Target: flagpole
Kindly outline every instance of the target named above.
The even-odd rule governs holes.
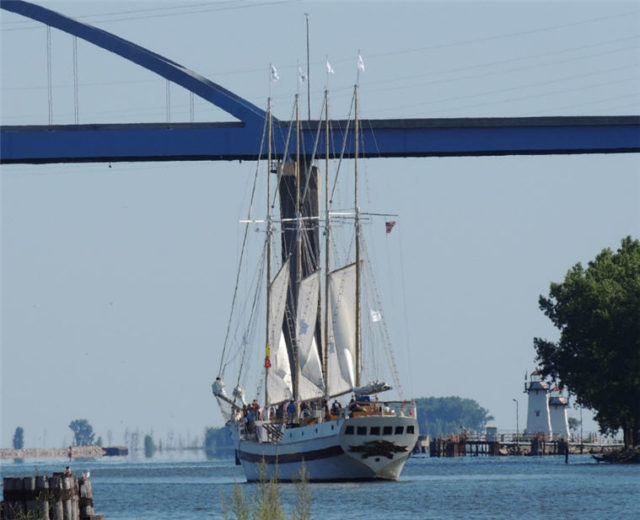
[[[310,49],[309,26],[309,14],[305,12],[306,24],[306,41],[307,63],[307,89],[308,111],[308,120],[311,120],[311,107],[310,84]]]

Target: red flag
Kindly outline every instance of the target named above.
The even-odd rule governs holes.
[[[269,357],[265,357],[265,362],[264,364],[265,368],[270,368],[271,366],[270,358]]]
[[[388,221],[385,223],[386,229],[386,234],[392,233],[391,232],[393,228],[396,224],[396,221]]]

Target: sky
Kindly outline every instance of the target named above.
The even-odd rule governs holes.
[[[2,268],[1,447],[10,447],[16,426],[24,427],[26,447],[67,445],[71,440],[69,422],[86,417],[107,444],[123,443],[125,430],[190,440],[223,421],[209,387],[217,373],[232,294],[244,218],[255,165],[247,162],[70,164],[2,166]],[[237,1],[164,3],[148,2],[45,2],[48,7],[116,34],[174,60],[264,108],[269,93],[268,64],[275,63],[282,79],[271,86],[276,117],[288,120],[297,84],[297,67],[306,65],[305,12],[310,20],[312,115],[319,116],[327,56],[336,73],[329,78],[333,117],[346,119],[359,49],[367,69],[361,76],[361,118],[640,115],[640,7],[637,2],[375,2]],[[391,235],[371,227],[370,253],[382,276],[383,315],[393,342],[398,367],[407,397],[458,395],[474,399],[489,411],[502,431],[515,431],[517,398],[520,430],[527,418],[522,376],[535,368],[534,336],[556,339],[557,333],[538,308],[537,300],[577,262],[587,263],[604,247],[616,249],[625,235],[640,236],[640,155],[604,155],[381,159],[363,160],[363,208],[400,215]],[[71,36],[52,30],[52,104],[48,102],[46,30],[40,25],[1,10],[1,124],[47,124],[50,106],[54,124],[74,123],[73,45]],[[190,121],[189,95],[174,84],[167,95],[166,80],[81,41],[78,45],[78,107],[80,123]],[[196,99],[194,121],[227,121],[232,117]],[[585,432],[597,429],[585,413]]]

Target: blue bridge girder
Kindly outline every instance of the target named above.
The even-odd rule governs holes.
[[[259,158],[266,114],[263,110],[219,85],[171,60],[105,31],[77,21],[44,7],[20,0],[0,0],[0,8],[25,16],[78,37],[147,69],[183,87],[234,116],[239,122],[223,123],[173,123],[0,126],[0,164],[30,163],[148,161],[202,160],[255,160]],[[544,154],[610,153],[640,152],[640,116],[606,116],[554,117],[361,120],[361,156],[366,157],[401,157]],[[324,131],[317,132],[323,122],[304,121],[301,132],[302,149],[305,156],[310,156],[318,134],[317,150],[324,154]],[[343,139],[347,122],[334,120],[331,124],[331,156],[340,155],[343,140],[346,144],[345,156],[353,156],[353,124],[350,139]],[[279,158],[293,155],[295,135],[291,138],[288,151],[284,141],[290,124],[274,119],[275,155]]]
[[[640,116],[593,117],[484,118],[375,120],[362,120],[360,156],[369,158],[396,157],[519,155],[640,152]],[[239,123],[174,123],[36,126],[6,126],[1,128],[0,161],[4,163],[26,163],[218,160],[255,160],[259,158],[263,129]],[[320,125],[319,139],[315,146],[321,157],[325,151],[323,122],[306,121],[302,123],[301,136],[303,155],[311,156]],[[340,155],[347,121],[331,121],[331,156]],[[275,128],[274,156],[281,159],[286,155],[284,135],[288,132],[288,124],[277,122]],[[353,155],[353,123],[344,154],[347,158]],[[288,156],[295,154],[295,137],[289,140]]]

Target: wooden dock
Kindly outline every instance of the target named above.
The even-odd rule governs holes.
[[[64,473],[54,473],[51,477],[44,475],[38,475],[31,477],[4,477],[3,482],[3,501],[0,505],[0,517],[4,520],[21,520],[35,518],[43,520],[103,520],[105,515],[98,515],[94,513],[93,499],[91,482],[87,479],[83,478],[78,479],[76,475],[68,475]]]

